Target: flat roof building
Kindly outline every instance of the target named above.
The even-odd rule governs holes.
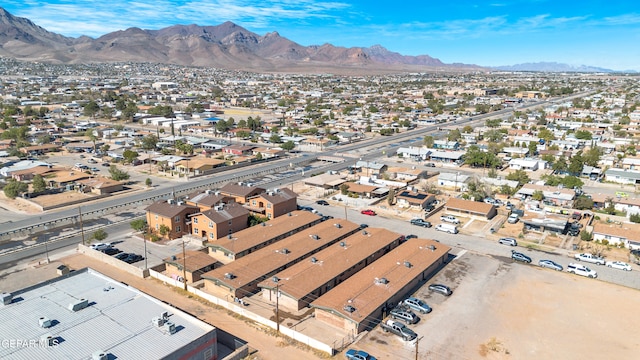
[[[0,348],[0,358],[23,359],[176,359],[214,359],[218,357],[216,328],[141,292],[90,269],[82,269],[40,284],[29,287],[10,294],[1,294],[4,302],[0,302],[0,320],[3,324],[0,333],[3,344]]]
[[[393,305],[398,303],[409,295],[409,291],[432,276],[446,261],[451,248],[434,240],[420,239],[411,239],[397,247],[311,303],[311,307],[315,309],[315,317],[319,320],[350,332],[358,333],[373,328]]]
[[[245,256],[235,261],[201,275],[205,282],[205,290],[221,298],[228,296],[240,298],[255,293],[258,289],[258,283],[284,269],[351,235],[361,229],[359,225],[343,219],[333,219],[318,224]]]
[[[297,210],[285,215],[284,215],[234,233],[229,236],[218,239],[215,243],[208,243],[209,255],[213,257],[224,264],[238,259],[262,248],[321,222],[322,218],[318,215],[307,211],[301,211]]]
[[[269,301],[275,301],[276,286],[280,295],[279,306],[287,307],[297,310],[307,307],[310,303],[399,245],[404,236],[386,229],[378,228],[366,228],[340,241],[315,254],[309,259],[299,262],[275,275],[278,280],[277,284],[270,278],[257,285],[263,289],[262,296]]]

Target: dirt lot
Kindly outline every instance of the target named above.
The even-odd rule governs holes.
[[[636,358],[640,347],[640,340],[633,335],[640,320],[640,313],[634,308],[640,299],[640,291],[569,274],[514,263],[509,259],[467,254],[446,266],[433,281],[449,284],[455,291],[449,299],[421,288],[416,294],[427,301],[434,309],[431,314],[424,315],[419,323],[411,326],[422,338],[419,343],[419,359],[573,359],[586,358],[627,359]],[[415,346],[404,343],[395,336],[376,329],[352,347],[367,350],[379,359],[415,358]]]

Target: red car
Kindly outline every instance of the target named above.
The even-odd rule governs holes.
[[[367,210],[363,210],[362,209],[361,214],[372,216],[374,216],[377,214],[372,210],[368,209]]]

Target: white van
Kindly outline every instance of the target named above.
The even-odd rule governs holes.
[[[444,224],[439,224],[435,227],[435,231],[436,230],[452,234],[457,234],[458,232],[458,227],[452,224],[446,224],[442,223]]]

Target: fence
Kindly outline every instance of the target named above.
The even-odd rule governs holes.
[[[219,298],[189,285],[187,287],[188,292],[198,296],[214,304],[225,308],[248,319],[262,324],[276,330],[278,327],[275,322],[258,315],[248,310],[243,306],[238,305]],[[294,340],[316,349],[327,353],[331,355],[335,354],[332,345],[325,344],[306,335],[281,325],[279,328],[282,334]],[[149,276],[157,279],[169,285],[182,288],[185,287],[183,283],[156,271],[160,268],[149,269]]]

